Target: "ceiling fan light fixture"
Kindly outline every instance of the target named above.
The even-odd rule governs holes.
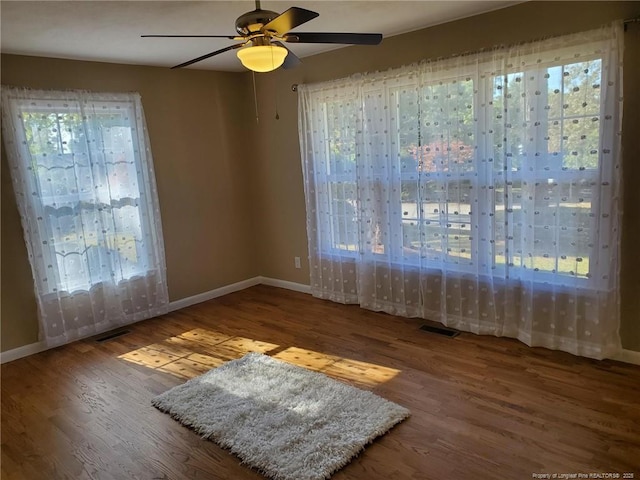
[[[255,46],[250,46],[242,48],[237,51],[237,56],[245,67],[253,71],[260,72],[267,72],[272,71],[282,66],[288,53],[286,48],[275,45],[259,45]]]

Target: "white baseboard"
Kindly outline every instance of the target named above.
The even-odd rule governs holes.
[[[309,285],[302,284],[283,280],[276,279],[268,277],[260,277],[260,283],[265,285],[282,288],[307,294],[311,293],[311,289]]]
[[[43,342],[37,342],[30,344],[26,345],[10,350],[0,353],[0,363],[2,364],[28,356],[39,353],[48,349],[47,345]]]
[[[620,353],[612,358],[614,360],[637,365],[640,365],[640,352],[636,351],[629,350],[623,349]]]
[[[222,296],[260,284],[262,277],[257,276],[252,278],[228,285],[179,300],[174,301],[169,303],[169,311],[173,311],[177,310]]]
[[[257,276],[252,278],[206,292],[182,299],[170,302],[169,307],[169,311],[173,311],[203,302],[257,285],[262,284],[270,286],[277,287],[308,294],[311,290],[309,285],[261,276]],[[26,345],[0,353],[0,362],[2,364],[44,351],[48,348],[44,342],[37,342],[32,344]],[[640,366],[640,352],[629,350],[622,350],[619,354],[611,359]]]

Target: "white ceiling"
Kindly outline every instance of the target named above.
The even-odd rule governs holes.
[[[1,26],[1,52],[6,53],[120,63],[169,67],[235,43],[226,39],[178,39],[140,38],[140,34],[202,34],[235,35],[235,19],[242,14],[255,8],[254,2],[248,0],[220,1],[15,1],[2,0],[0,4]],[[263,0],[261,8],[281,13],[293,5],[318,12],[321,16],[294,30],[316,32],[368,32],[381,33],[386,37],[513,5],[519,1],[424,1],[321,1],[303,0],[277,1]],[[234,50],[195,64],[189,68],[240,72],[242,68]],[[340,47],[333,45],[289,44],[290,49],[301,58]]]

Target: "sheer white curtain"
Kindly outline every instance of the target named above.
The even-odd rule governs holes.
[[[526,343],[602,359],[619,351],[619,302],[620,138],[622,107],[622,27],[619,23],[596,30],[476,54],[422,63],[388,71],[299,87],[299,126],[306,199],[312,292],[316,296],[400,315],[428,318],[465,331],[518,338]]]
[[[4,140],[33,275],[40,319],[40,338],[50,347],[166,312],[168,305],[165,259],[159,208],[150,146],[140,96],[134,93],[108,94],[73,91],[40,91],[2,86],[2,110]]]

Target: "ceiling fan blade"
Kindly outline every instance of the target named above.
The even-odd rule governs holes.
[[[291,43],[330,43],[343,44],[366,45],[375,45],[380,44],[383,38],[382,34],[374,33],[322,33],[300,32],[296,32],[285,35],[284,40]]]
[[[278,41],[272,41],[271,43],[287,49],[288,53],[282,66],[285,69],[289,69],[294,68],[302,63],[299,57],[298,57],[282,43]]]
[[[283,34],[319,16],[318,13],[298,7],[291,7],[280,15],[263,26],[262,30],[274,31],[279,34]]]
[[[221,38],[234,39],[238,38],[237,36],[219,35],[141,35],[142,38]]]
[[[171,69],[182,68],[206,59],[211,57],[225,52],[231,50],[239,48],[243,46],[243,44],[235,44],[237,45],[232,45],[216,51],[210,53],[191,60],[175,66],[171,67]]]

